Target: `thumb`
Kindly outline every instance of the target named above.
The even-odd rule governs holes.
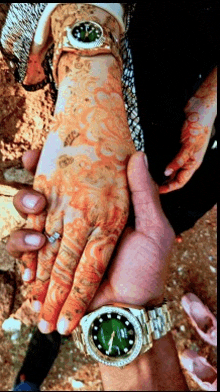
[[[161,218],[164,214],[160,203],[158,187],[152,178],[148,170],[148,165],[146,155],[142,152],[137,152],[131,156],[128,165],[128,169],[127,173],[129,186],[134,209],[136,230],[140,231],[145,234],[147,234],[150,227],[157,225]]]

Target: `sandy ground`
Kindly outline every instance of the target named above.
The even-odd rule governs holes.
[[[191,325],[180,303],[182,296],[188,292],[193,292],[203,301],[216,316],[217,310],[216,271],[216,219],[217,211],[216,206],[198,221],[194,228],[184,233],[182,243],[175,243],[170,262],[169,275],[166,290],[167,297],[172,313],[174,324],[172,332],[180,355],[185,348],[193,349],[206,358],[215,367],[217,360],[217,353],[215,348],[202,341]],[[0,138],[1,142],[0,159],[0,184],[5,183],[4,173],[9,167],[21,168],[21,156],[26,149],[39,147],[43,144],[51,118],[53,104],[49,85],[37,92],[27,92],[15,82],[0,54]],[[60,353],[55,363],[43,385],[41,390],[57,390],[66,391],[77,390],[80,388],[72,386],[73,380],[79,380],[84,384],[80,390],[103,390],[97,364],[81,355],[70,338],[63,342]],[[31,328],[24,327],[19,339],[13,343],[9,335],[0,330],[0,390],[6,391],[11,389],[15,376],[21,365],[30,338]],[[20,291],[21,282],[16,261],[11,259],[11,268],[7,271],[0,270],[0,325],[21,302],[22,298]],[[188,384],[191,390],[201,390],[198,386],[186,375]],[[7,257],[1,250],[0,258]]]

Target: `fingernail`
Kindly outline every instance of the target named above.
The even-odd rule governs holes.
[[[70,322],[71,321],[67,320],[64,316],[63,318],[61,318],[57,325],[57,330],[60,334],[64,334],[68,331]]]
[[[33,209],[36,205],[39,200],[39,197],[34,195],[27,195],[22,199],[22,203],[26,208],[31,209]]]
[[[50,327],[50,323],[43,319],[42,318],[38,324],[38,327],[42,333],[49,333],[51,332]]]
[[[33,234],[29,234],[25,236],[24,241],[27,245],[38,246],[40,245],[41,241],[41,237],[39,235]]]
[[[40,312],[42,305],[40,301],[33,301],[32,306],[33,310],[38,313]]]
[[[27,269],[26,268],[22,277],[23,281],[29,281],[31,279],[32,275],[32,271],[28,268]]]
[[[164,173],[166,177],[167,176],[170,176],[173,172],[174,170],[170,168],[168,169],[166,169]]]
[[[148,170],[148,160],[146,154],[144,156],[145,164]]]

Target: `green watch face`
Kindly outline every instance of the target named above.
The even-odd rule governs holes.
[[[94,344],[99,351],[106,356],[117,358],[128,354],[133,347],[135,343],[135,331],[133,326],[129,320],[124,316],[117,313],[112,312],[110,313],[105,313],[100,316],[94,320],[91,331]]]
[[[96,23],[92,22],[82,22],[77,24],[77,25],[73,27],[72,32],[73,37],[79,42],[88,43],[99,41],[102,36],[102,30],[100,26]]]

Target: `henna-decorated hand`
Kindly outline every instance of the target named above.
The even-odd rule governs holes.
[[[130,158],[128,166],[128,180],[134,208],[135,218],[135,229],[127,227],[124,232],[117,247],[116,253],[104,280],[97,292],[88,310],[90,311],[111,301],[121,302],[142,305],[151,304],[155,306],[163,300],[164,285],[166,280],[166,275],[169,255],[174,239],[174,233],[163,212],[160,204],[157,187],[150,176],[146,167],[143,153],[137,152]],[[14,204],[18,211],[23,214],[30,212],[37,214],[41,213],[46,203],[44,196],[35,191],[25,189],[18,192],[14,199]],[[40,242],[38,247],[25,244],[25,236],[30,234],[30,230],[21,230],[12,233],[7,245],[7,249],[10,254],[15,257],[21,257],[22,252],[35,250],[43,246],[45,238],[41,233],[31,231],[31,233],[36,235]],[[32,167],[37,157],[33,151],[27,152],[24,156],[24,164],[27,169],[32,161]],[[34,199],[32,198],[36,198],[37,203],[35,208],[31,208],[31,203]],[[27,201],[30,202],[25,206]]]
[[[173,160],[167,167],[164,174],[169,177],[166,183],[159,188],[160,193],[166,193],[180,188],[185,185],[200,166],[203,160],[209,142],[212,129],[215,119],[217,111],[217,71],[214,69],[195,94],[189,101],[187,107],[185,108],[186,118],[181,131],[181,142],[182,146],[179,152]]]
[[[64,324],[69,332],[74,329],[85,312],[99,285],[115,246],[127,220],[129,209],[129,197],[126,174],[127,163],[131,154],[135,151],[127,122],[121,87],[120,70],[114,56],[106,56],[90,59],[77,57],[71,53],[66,53],[61,57],[59,65],[59,90],[53,125],[42,151],[34,181],[34,189],[47,197],[47,210],[37,216],[29,215],[26,227],[43,233],[44,227],[48,235],[58,232],[62,237],[51,244],[48,240],[38,254],[32,252],[26,253],[22,256],[25,277],[30,276],[29,282],[34,281],[30,298],[33,308],[40,311],[38,328],[44,333],[48,333]],[[103,59],[103,64],[100,75],[100,63]]]
[[[41,154],[34,181],[34,189],[44,195],[47,200],[47,209],[38,215],[29,215],[26,228],[43,233],[44,229],[49,236],[57,233],[61,236],[54,243],[46,242],[39,252],[27,252],[22,255],[23,276],[27,282],[32,283],[29,297],[20,310],[21,317],[28,315],[28,306],[39,312],[39,329],[46,334],[64,325],[69,332],[74,329],[85,312],[96,292],[118,239],[126,223],[129,210],[129,198],[126,171],[129,158],[135,151],[128,124],[122,91],[121,80],[122,67],[117,45],[120,29],[115,19],[105,11],[92,5],[60,4],[59,5],[51,17],[51,30],[54,41],[53,72],[58,88],[58,96],[53,123]],[[86,18],[101,23],[107,42],[103,54],[95,52],[96,56],[86,57],[85,53],[81,56],[65,46],[63,39],[66,27]]]

